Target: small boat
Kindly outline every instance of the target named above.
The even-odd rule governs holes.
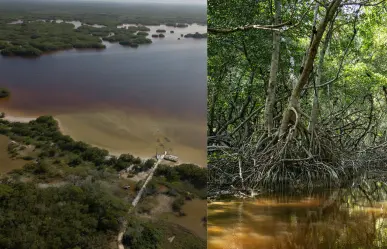
[[[178,157],[176,156],[170,155],[166,155],[165,154],[164,159],[169,161],[176,162],[178,161]]]

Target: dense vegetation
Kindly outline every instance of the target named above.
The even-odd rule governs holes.
[[[310,2],[304,1],[223,1],[213,0],[209,2],[208,117],[209,181],[213,188],[225,188],[229,190],[231,185],[238,189],[247,189],[284,184],[296,187],[305,187],[317,184],[340,184],[360,172],[377,170],[383,173],[386,167],[387,81],[385,63],[387,57],[385,51],[387,31],[385,25],[387,15],[384,1],[357,1],[335,0]]]
[[[136,45],[143,44],[149,44],[153,42],[145,36],[149,35],[147,34],[149,33],[144,34],[144,32],[140,31],[136,33],[129,30],[129,31],[125,29],[121,29],[125,31],[124,32],[120,31],[116,31],[112,32],[114,35],[103,37],[102,39],[106,41],[113,42],[118,42],[122,45],[131,44],[138,44]]]
[[[101,49],[106,48],[100,38],[106,41],[119,43],[124,46],[137,47],[142,44],[148,44],[152,41],[146,37],[150,29],[143,25],[157,25],[174,21],[176,27],[184,27],[189,23],[205,23],[205,9],[200,7],[184,8],[177,6],[171,6],[167,9],[161,5],[156,8],[152,5],[133,4],[129,6],[120,4],[107,5],[103,3],[95,5],[84,3],[56,3],[52,4],[44,3],[32,3],[22,2],[23,10],[19,8],[18,3],[13,1],[0,2],[0,53],[5,56],[40,56],[45,52],[62,50],[74,48],[83,48]],[[75,29],[73,24],[67,22],[78,20],[85,25]],[[135,23],[139,25],[123,28],[116,28],[123,23]],[[16,20],[22,20],[22,23],[8,24]],[[175,17],[182,15],[186,17]],[[64,20],[64,22],[57,21]]]
[[[190,248],[205,248],[204,242],[191,233],[176,225],[161,221],[155,223],[137,217],[136,212],[145,212],[147,203],[140,203],[139,210],[128,210],[136,192],[124,190],[123,186],[131,184],[130,177],[140,172],[148,170],[154,165],[155,160],[151,159],[145,161],[128,154],[123,154],[118,157],[110,156],[107,151],[73,139],[60,133],[56,120],[49,116],[43,116],[29,123],[13,123],[0,119],[0,133],[11,138],[13,142],[8,145],[9,156],[26,160],[25,166],[0,177],[0,210],[2,214],[0,225],[3,229],[0,236],[0,248],[6,248],[107,248],[110,242],[114,241],[125,220],[129,221],[124,243],[131,248],[156,248],[154,242],[157,241],[157,248],[177,248],[181,245]],[[158,186],[166,186],[166,193],[174,193],[176,198],[188,196],[205,198],[206,190],[206,170],[194,165],[180,165],[175,168],[161,165],[155,178],[147,188],[145,195],[153,198],[157,193]],[[117,173],[130,168],[132,168],[129,178],[118,180]],[[160,233],[165,233],[177,236],[176,242],[172,244]],[[173,210],[179,214],[184,201]],[[166,180],[164,175],[175,174],[173,179]],[[144,181],[140,181],[137,185],[137,191]],[[154,207],[148,205],[148,211]],[[24,234],[21,241],[19,234]],[[188,241],[193,244],[189,247]],[[145,229],[139,230],[139,226]]]
[[[105,27],[100,28],[84,25],[74,30],[74,25],[70,23],[60,23],[52,22],[36,21],[24,24],[0,24],[0,40],[4,41],[0,43],[1,55],[8,55],[31,56],[38,56],[45,52],[74,48],[89,48],[100,49],[105,47],[100,38],[110,42],[118,42],[122,45],[128,45],[136,47],[140,44],[148,44],[152,42],[150,39],[146,38],[147,33],[143,32],[150,30],[142,26],[134,26],[128,29],[109,28]]]
[[[174,248],[178,249],[182,248],[191,249],[203,249],[207,247],[205,241],[198,239],[189,232],[181,227],[174,225],[169,224],[162,221],[150,222],[145,222],[138,219],[132,219],[129,225],[130,227],[124,236],[123,241],[124,245],[131,249],[155,249]],[[172,237],[172,235],[176,237],[171,244],[166,238]]]
[[[186,38],[191,38],[200,39],[207,38],[207,34],[206,33],[202,34],[201,34],[197,32],[193,34],[189,33],[183,36]]]
[[[61,2],[35,1],[33,2],[25,0],[3,0],[0,4],[0,23],[4,24],[20,19],[28,21],[33,21],[37,19],[58,19],[70,21],[75,20],[88,24],[98,24],[113,28],[123,23],[137,23],[145,25],[158,25],[161,23],[173,23],[180,27],[184,27],[188,24],[196,23],[206,25],[207,19],[206,6],[175,5],[138,3],[121,3],[101,2],[97,4],[93,2],[92,3],[71,1],[73,2]]]
[[[8,43],[3,42],[4,47],[1,51],[2,56],[3,55],[38,56],[45,52],[53,51],[72,48],[103,48],[105,47],[101,42],[99,38],[78,32],[74,29],[74,25],[67,23],[62,23],[37,21],[33,22],[20,24],[0,24],[0,40],[4,41],[8,41]]]
[[[111,196],[107,194],[95,184],[90,183],[77,186],[66,186],[59,188],[38,188],[35,184],[19,183],[4,183],[0,185],[0,210],[1,214],[0,223],[0,248],[7,249],[16,248],[20,249],[77,248],[98,248],[103,249],[108,248],[109,242],[116,234],[120,226],[120,219],[126,215],[127,207],[120,199]]]
[[[155,176],[164,176],[168,182],[172,182],[180,181],[186,181],[191,184],[197,189],[205,189],[207,182],[207,172],[205,168],[201,168],[191,164],[182,164],[177,166],[172,167],[165,165],[160,165],[155,174]],[[205,194],[204,196],[200,196],[205,199]]]

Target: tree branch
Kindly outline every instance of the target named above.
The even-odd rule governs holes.
[[[356,15],[353,26],[353,34],[350,41],[347,46],[345,51],[341,59],[338,71],[337,72],[335,78],[332,79],[322,84],[315,86],[310,86],[305,88],[305,89],[314,88],[319,88],[330,84],[334,82],[339,78],[343,65],[345,59],[348,54],[349,50],[350,47],[357,33],[356,24],[356,23],[358,19],[358,15],[360,8],[356,11]]]
[[[350,2],[341,4],[341,6],[355,5],[364,6],[376,6],[385,2],[387,0],[381,0],[381,1],[374,3],[370,3],[370,1],[354,2]]]
[[[217,34],[222,33],[224,34],[231,33],[239,31],[256,30],[266,30],[277,31],[281,31],[281,28],[286,26],[291,25],[291,21],[288,21],[283,23],[275,25],[249,25],[232,28],[226,29],[208,28],[208,32],[210,33]]]
[[[207,29],[208,33],[217,34],[227,34],[236,32],[240,31],[257,30],[262,30],[279,31],[283,31],[288,30],[297,26],[302,23],[303,19],[307,16],[308,13],[310,8],[314,2],[313,0],[309,5],[308,8],[303,14],[298,22],[293,25],[293,21],[291,20],[279,24],[273,25],[263,25],[257,24],[241,26],[233,28],[224,28],[226,29],[218,28],[209,28]],[[287,27],[286,30],[282,28]]]

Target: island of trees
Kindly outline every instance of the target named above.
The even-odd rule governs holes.
[[[204,33],[202,34],[198,32],[197,32],[193,34],[191,33],[189,33],[183,36],[186,38],[191,38],[200,39],[207,38],[207,33]]]
[[[10,95],[10,91],[8,89],[0,87],[0,99],[3,98],[5,98],[9,96]]]
[[[6,55],[34,56],[38,56],[45,52],[74,48],[105,48],[98,37],[91,36],[87,34],[75,31],[72,24],[64,23],[38,22],[34,22],[19,24],[0,24],[1,54]]]
[[[183,28],[188,27],[188,24],[183,23],[179,23],[175,25],[177,26],[175,27]]]
[[[109,29],[107,28],[106,30],[96,31],[97,32],[104,32],[105,36],[102,36],[102,40],[110,42],[118,42],[122,45],[132,44],[139,45],[144,44],[148,44],[152,43],[152,40],[145,37],[149,34],[146,32],[142,30],[144,30],[141,26],[137,26],[141,28],[137,30],[133,29],[135,28],[127,29],[119,29],[115,30]]]
[[[38,56],[46,52],[62,50],[74,48],[84,48],[103,49],[105,46],[100,39],[111,42],[118,42],[122,45],[136,47],[141,44],[148,44],[153,41],[145,37],[148,35],[149,28],[142,26],[134,26],[127,29],[110,28],[106,27],[99,28],[87,25],[74,29],[74,25],[70,23],[45,22],[37,21],[20,24],[0,24],[0,46],[1,54],[5,56],[17,55],[18,56]]]

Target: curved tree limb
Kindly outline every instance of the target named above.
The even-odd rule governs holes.
[[[264,25],[258,24],[248,25],[231,28],[209,28],[207,29],[208,33],[217,34],[227,34],[236,32],[240,31],[257,30],[261,30],[280,31],[285,31],[298,26],[298,25],[302,23],[303,19],[308,15],[309,9],[312,5],[315,2],[313,1],[308,5],[308,9],[304,12],[299,21],[295,23],[291,20],[279,24],[269,25]]]

